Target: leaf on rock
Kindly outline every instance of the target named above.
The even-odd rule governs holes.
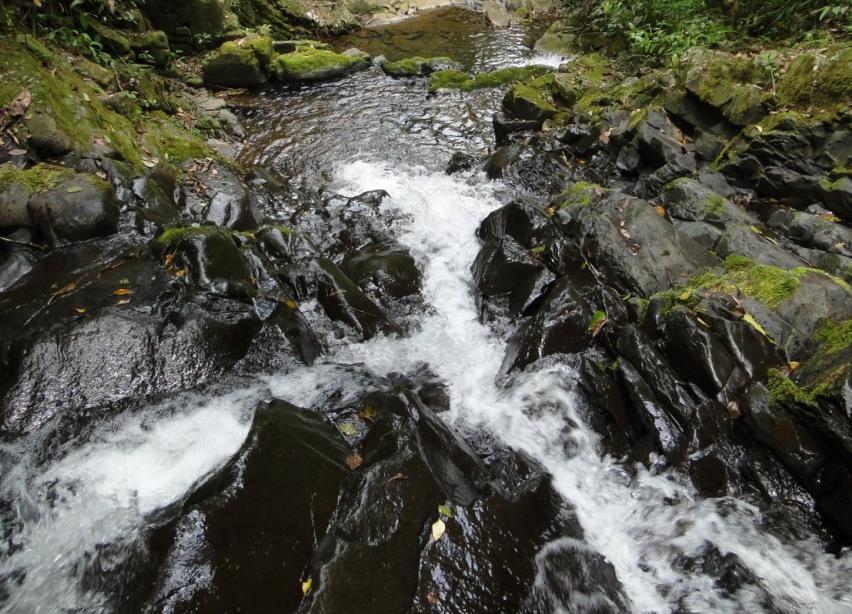
[[[360,467],[363,462],[363,458],[357,452],[353,452],[347,456],[345,460],[345,463],[350,470],[354,470]]]
[[[764,336],[771,341],[775,342],[766,331],[756,320],[752,315],[748,313],[744,313],[743,317],[743,321],[745,322]]]
[[[433,541],[437,541],[441,539],[444,534],[446,530],[446,523],[441,519],[439,519],[433,523],[431,529],[431,534]]]
[[[357,435],[357,428],[355,424],[351,422],[344,422],[339,425],[339,430],[343,435],[348,436],[353,436]]]
[[[85,313],[86,313],[87,309],[84,307],[75,307],[73,308],[76,313],[81,315]]]
[[[297,306],[296,302],[289,298],[288,298],[284,300],[284,302],[285,306],[290,309],[295,309],[298,307]]]
[[[664,217],[666,216],[666,210],[663,206],[658,205],[654,207],[656,212],[661,216]]]
[[[126,296],[134,294],[134,290],[127,288],[116,288],[118,289],[114,290],[112,294],[116,296]]]
[[[9,151],[9,155],[14,156],[19,156],[27,154],[27,150],[19,148],[16,148]]]
[[[443,504],[438,506],[438,512],[443,516],[449,518],[453,518],[453,513],[451,508],[449,504]]]
[[[796,361],[789,361],[788,363],[788,367],[790,371],[794,371],[800,367],[800,362]]]
[[[301,583],[301,587],[303,594],[304,595],[308,595],[307,594],[310,590],[312,586],[312,579],[313,578],[309,577]]]
[[[130,297],[126,299],[121,299],[116,302],[116,306],[121,306],[129,304],[131,301]]]
[[[8,107],[8,113],[13,117],[22,117],[31,104],[32,98],[30,91],[25,87],[11,102]],[[36,6],[40,6],[39,2]]]

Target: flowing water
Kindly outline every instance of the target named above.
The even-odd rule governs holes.
[[[479,248],[474,232],[482,219],[505,200],[502,187],[478,175],[448,176],[442,171],[452,151],[482,152],[492,147],[491,118],[500,94],[489,91],[427,98],[422,82],[394,81],[373,69],[337,82],[305,87],[271,89],[236,101],[248,108],[246,122],[249,138],[241,160],[260,164],[296,186],[350,195],[381,188],[391,195],[381,205],[398,213],[398,239],[410,249],[424,271],[424,298],[431,308],[408,337],[379,336],[366,343],[333,343],[329,354],[314,366],[234,383],[224,390],[182,395],[141,412],[104,423],[77,440],[54,445],[34,437],[7,446],[1,453],[15,460],[15,470],[2,478],[2,495],[19,501],[15,516],[2,529],[10,544],[0,565],[2,577],[24,569],[25,579],[6,583],[3,612],[100,611],[104,598],[84,581],[87,560],[107,544],[130,544],[146,524],[146,515],[179,500],[197,479],[232,455],[246,436],[256,400],[272,395],[306,407],[328,386],[345,382],[345,365],[360,362],[379,374],[403,371],[427,363],[449,388],[452,410],[444,417],[460,430],[487,429],[513,447],[536,457],[552,474],[556,488],[576,510],[589,547],[605,555],[613,565],[635,612],[761,611],[758,589],[729,594],[716,586],[714,577],[679,565],[684,556],[699,555],[710,543],[722,553],[735,553],[783,611],[852,612],[851,558],[826,555],[816,541],[783,539],[761,530],[761,511],[747,502],[733,499],[701,499],[678,473],[625,467],[606,455],[575,394],[576,375],[565,365],[550,365],[498,385],[495,380],[503,357],[504,339],[479,322],[471,290],[470,266]],[[475,16],[453,11],[385,28],[350,42],[376,55],[454,55],[469,67],[490,68],[535,61],[522,30],[491,31]],[[33,450],[51,450],[49,463]]]

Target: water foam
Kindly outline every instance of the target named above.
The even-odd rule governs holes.
[[[672,565],[678,554],[696,555],[710,543],[723,554],[732,552],[755,574],[780,607],[790,611],[849,612],[852,608],[852,594],[847,582],[852,566],[850,557],[839,558],[823,553],[816,542],[785,544],[758,529],[760,510],[739,499],[701,499],[684,477],[675,472],[651,472],[639,466],[633,477],[614,460],[601,454],[598,436],[587,424],[574,395],[575,374],[565,367],[555,366],[521,375],[510,389],[500,389],[495,383],[505,344],[479,323],[471,292],[469,268],[478,250],[475,228],[489,212],[499,206],[492,184],[378,162],[356,161],[338,168],[336,189],[350,193],[383,188],[392,196],[383,205],[397,208],[408,220],[398,234],[424,269],[424,297],[435,310],[423,320],[418,331],[408,338],[382,337],[338,349],[333,362],[362,362],[380,374],[404,370],[426,361],[450,388],[452,407],[449,420],[466,427],[488,428],[510,445],[534,455],[551,471],[557,489],[574,505],[590,546],[611,560],[636,612],[668,612],[678,604],[696,611],[756,611],[761,595],[749,588],[728,596],[715,586],[713,578],[698,573],[686,574]],[[308,395],[322,377],[333,377],[333,369],[305,371],[269,380],[273,390],[282,395]]]

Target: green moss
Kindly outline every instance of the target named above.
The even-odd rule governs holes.
[[[705,206],[705,210],[708,214],[719,215],[724,214],[726,209],[725,204],[725,199],[721,196],[717,194],[712,194],[706,199]]]
[[[363,61],[363,57],[342,55],[330,50],[307,48],[290,53],[279,55],[271,62],[271,71],[279,80],[310,80],[324,77],[336,71],[342,72]]]
[[[537,65],[520,67],[512,67],[483,72],[472,76],[458,70],[448,70],[438,71],[431,75],[428,88],[431,93],[443,89],[457,89],[463,91],[470,91],[480,89],[500,87],[509,84],[527,80],[547,74],[552,70],[548,67]]]
[[[216,226],[207,225],[207,226],[172,227],[165,230],[156,238],[156,243],[168,250],[177,247],[179,243],[188,237],[199,236],[209,237],[214,236],[220,236],[229,239],[233,239],[232,233],[226,229]]]
[[[25,170],[19,169],[10,163],[0,165],[0,191],[5,191],[12,185],[17,184],[23,186],[31,195],[55,188],[64,180],[73,176],[74,172],[67,168],[45,164],[41,164]]]
[[[175,126],[168,121],[165,114],[161,112],[154,112],[146,123],[146,133],[143,138],[143,142],[151,153],[160,159],[178,164],[190,159],[212,157],[213,152],[202,139],[194,134]]]
[[[394,76],[425,76],[433,71],[436,67],[443,66],[448,66],[453,64],[453,60],[447,56],[435,57],[424,57],[416,56],[385,63],[382,66],[382,70],[388,74]]]
[[[777,369],[770,369],[768,372],[767,388],[769,392],[770,401],[775,404],[783,404],[792,402],[810,405],[815,404],[813,391],[809,391],[801,388],[785,374]]]
[[[829,321],[823,324],[817,331],[816,338],[821,344],[819,352],[826,355],[834,355],[843,351],[852,346],[852,319],[840,321]]]
[[[573,206],[580,207],[586,207],[592,204],[593,201],[597,199],[607,191],[598,184],[582,181],[573,184],[567,189],[555,197],[551,204],[554,208],[561,209]]]

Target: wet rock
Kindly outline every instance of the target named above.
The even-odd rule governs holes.
[[[192,387],[222,377],[245,352],[260,324],[251,306],[231,300],[195,298],[170,290],[168,276],[143,247],[127,248],[118,244],[99,242],[59,249],[38,261],[29,275],[0,297],[2,331],[0,391],[0,428],[7,436],[34,431],[57,415],[81,421],[128,402]]]
[[[310,264],[311,271],[316,275],[319,292],[318,299],[328,316],[334,320],[341,321],[354,328],[363,339],[369,339],[380,330],[392,332],[395,328],[378,306],[365,295],[358,286],[327,258],[318,258]]]
[[[29,133],[28,144],[34,149],[47,157],[57,157],[65,154],[72,150],[73,142],[70,136],[61,128],[57,124],[51,116],[42,112],[34,112],[26,121],[26,126]]]
[[[250,87],[265,83],[268,79],[268,70],[273,54],[272,40],[268,37],[262,36],[250,36],[238,41],[227,41],[210,57],[203,64],[203,77],[205,82],[215,86],[232,87]]]
[[[371,243],[346,257],[340,269],[353,281],[364,290],[372,293],[379,297],[389,296],[398,299],[418,293],[421,288],[421,274],[408,250],[399,244],[391,243]]]
[[[754,223],[754,221],[744,210],[692,178],[681,178],[666,186],[663,196],[663,200],[668,212],[671,216],[682,220],[707,222],[719,226],[732,222]]]
[[[592,322],[597,312],[605,313],[593,279],[589,275],[575,274],[574,276],[559,278],[547,292],[546,296],[537,312],[532,316],[524,319],[516,331],[508,341],[501,372],[505,374],[528,365],[547,356],[557,354],[571,354],[583,351],[593,340]]]
[[[852,258],[852,230],[824,217],[807,213],[785,209],[778,209],[769,218],[767,222],[769,226],[791,238],[800,244]]]
[[[118,224],[118,206],[112,186],[95,175],[80,174],[60,180],[56,186],[33,194],[30,198],[28,208],[33,225],[54,244],[63,241],[76,241],[105,236],[116,232]]]
[[[451,175],[460,172],[469,171],[477,167],[480,163],[479,159],[472,155],[461,152],[455,152],[451,157],[445,170],[446,173]]]
[[[514,84],[503,99],[503,109],[517,119],[542,122],[555,116],[557,110],[550,100],[544,86],[539,84],[540,78],[531,82],[519,83]]]
[[[791,269],[805,265],[803,261],[769,240],[761,233],[756,231],[757,226],[738,223],[728,225],[716,243],[714,248],[717,254],[723,258],[733,254],[738,254],[760,264],[769,265],[785,269]]]
[[[489,22],[494,26],[500,28],[506,28],[510,26],[512,22],[512,17],[509,11],[503,3],[496,0],[486,0],[483,4],[482,9]]]
[[[541,126],[541,122],[534,120],[510,119],[504,114],[500,112],[494,114],[493,119],[493,126],[495,134],[495,139],[498,146],[508,145],[510,141],[509,136],[514,133],[532,130],[538,130]]]
[[[609,282],[620,284],[624,289],[646,296],[682,283],[702,269],[713,265],[715,259],[690,238],[678,235],[671,223],[665,219],[647,202],[618,192],[608,193],[599,203],[578,202],[558,211],[557,215],[567,235],[578,241],[583,250],[598,269],[603,272]]]
[[[167,612],[194,611],[295,611],[304,597],[301,585],[318,537],[323,535],[337,505],[338,492],[346,477],[347,446],[335,427],[316,413],[278,400],[258,406],[248,436],[240,451],[223,467],[195,489],[184,502],[181,517],[169,531],[173,540],[164,553],[163,567],[156,581],[148,611]],[[291,581],[282,581],[282,575]]]
[[[194,284],[207,292],[237,298],[248,298],[256,293],[250,272],[242,256],[233,236],[229,231],[212,226],[180,227],[167,230],[157,239],[158,248],[165,253],[174,253],[179,256],[181,265],[187,268]]]
[[[675,175],[691,174],[697,169],[694,155],[686,146],[682,134],[663,113],[655,110],[649,110],[637,125],[635,138],[637,146],[643,157],[658,167],[665,165],[669,166]]]
[[[823,190],[824,196],[823,201],[829,210],[848,223],[852,223],[852,180],[848,177],[842,177],[834,181],[823,180],[819,183]]]
[[[257,227],[262,218],[255,200],[249,192],[241,189],[234,192],[217,192],[213,197],[208,207],[205,218],[209,222],[227,228],[240,231],[252,230]]]
[[[518,144],[512,144],[498,148],[485,164],[485,171],[490,179],[502,178],[504,183],[515,189],[518,193],[536,195],[547,198],[563,189],[570,178],[570,173],[558,157],[548,152],[543,152],[534,147]]]
[[[442,70],[456,70],[461,67],[449,57],[431,57],[427,58],[416,56],[418,57],[411,57],[391,62],[385,62],[381,64],[382,70],[387,74],[393,77],[424,77],[434,72]]]

